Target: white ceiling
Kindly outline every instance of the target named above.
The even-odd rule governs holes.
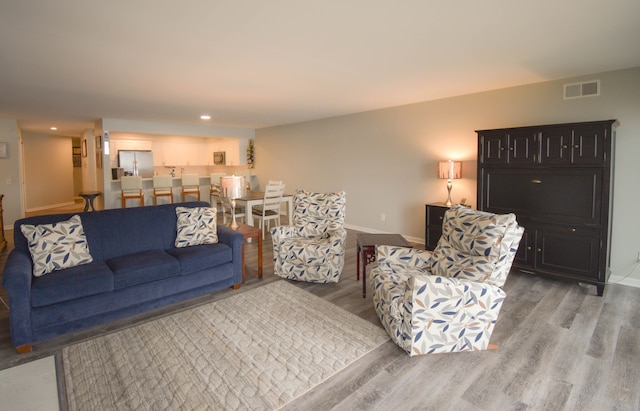
[[[640,66],[640,0],[538,0],[534,1],[488,0],[437,1],[433,0],[99,0],[0,0],[0,118],[17,119],[24,130],[42,132],[57,124],[58,134],[77,135],[99,118],[201,123],[200,114],[211,114],[211,125],[259,128],[357,112],[530,83]]]

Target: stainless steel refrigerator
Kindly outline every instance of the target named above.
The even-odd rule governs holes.
[[[149,178],[153,176],[154,172],[153,155],[152,151],[148,150],[143,151],[139,150],[118,150],[118,161],[119,167],[123,169],[124,175],[129,175],[140,176],[144,178]]]

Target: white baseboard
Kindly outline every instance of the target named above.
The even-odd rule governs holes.
[[[640,288],[640,279],[633,278],[629,278],[614,276],[612,275],[609,279],[608,285],[609,284],[617,284],[634,287],[636,288]]]
[[[64,203],[52,204],[40,207],[31,208],[24,211],[29,212],[34,212],[48,209],[61,207],[70,206],[76,204],[75,202],[66,202]]]

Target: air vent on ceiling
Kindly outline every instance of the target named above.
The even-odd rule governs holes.
[[[595,96],[600,96],[600,80],[593,80],[584,82],[567,84],[564,85],[564,99],[570,99]]]

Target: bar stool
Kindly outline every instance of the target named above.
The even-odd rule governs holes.
[[[144,206],[144,198],[142,188],[142,177],[138,176],[122,176],[120,180],[121,184],[122,200],[121,204],[122,208],[126,208],[126,199],[139,199],[140,206]]]
[[[210,176],[211,183],[210,184],[210,202],[211,206],[217,208],[217,204],[220,203],[221,208],[217,210],[223,209],[222,199],[220,193],[220,177],[225,176],[225,173],[211,173]]]
[[[182,202],[185,202],[186,195],[193,195],[197,196],[198,201],[200,201],[200,195],[199,176],[196,174],[182,174],[182,192],[181,194]]]
[[[161,176],[153,176],[153,185],[154,191],[153,195],[154,197],[153,202],[156,206],[158,197],[169,197],[170,203],[173,203],[172,178],[170,175],[163,175]]]

